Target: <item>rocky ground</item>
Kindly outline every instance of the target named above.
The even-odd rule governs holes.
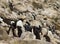
[[[60,0],[0,0],[0,44],[60,44]],[[23,20],[21,24],[22,26],[22,32],[21,37],[18,37],[18,33],[17,35],[18,31],[17,32],[18,28],[13,27],[15,28],[15,32],[16,36],[13,35],[12,31],[11,29],[9,35],[7,32],[12,25],[11,26],[11,21],[20,21],[18,20]],[[31,26],[29,28],[25,29],[23,26],[26,24],[27,25],[26,22],[26,21],[31,24],[27,26],[29,26]],[[36,35],[34,34],[35,30],[37,34],[37,38],[39,33],[39,35],[40,39],[36,39]],[[32,26],[33,29],[31,31],[33,32],[27,31],[25,30],[29,30]],[[37,30],[34,29],[34,25],[36,29],[37,26],[38,28]],[[39,25],[41,27],[40,29],[39,27]]]

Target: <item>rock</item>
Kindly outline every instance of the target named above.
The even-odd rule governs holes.
[[[57,42],[60,42],[58,39],[54,38],[54,37],[51,31],[48,31],[48,35],[50,39],[53,44],[57,44]]]
[[[17,5],[13,7],[22,12],[27,11],[26,7],[22,5]]]
[[[22,19],[25,20],[26,18],[26,16],[24,15],[18,15],[18,19]]]
[[[42,28],[42,34],[43,36],[47,34],[48,33],[48,29],[46,28]]]
[[[43,10],[45,11],[41,11],[41,14],[48,16],[50,18],[56,18],[57,16],[57,11],[53,10],[55,9],[48,8],[46,9]],[[48,10],[49,10],[49,11],[48,12]]]
[[[8,5],[8,0],[1,0],[0,2],[0,6],[3,6],[5,9]]]
[[[54,37],[51,31],[48,31],[48,35],[51,40],[55,39],[54,38]]]
[[[13,44],[32,44],[30,43],[35,44],[53,44],[45,41],[37,40],[20,40],[14,39],[12,40],[8,43]]]
[[[4,27],[0,26],[0,40],[5,40],[9,39],[7,32],[6,34],[6,29]]]
[[[38,20],[43,20],[43,16],[41,15],[37,15],[36,18],[36,20],[40,21]]]
[[[9,43],[1,42],[0,43],[1,44],[7,44]]]
[[[57,35],[60,37],[60,31],[58,30],[56,30]]]
[[[30,32],[26,31],[28,32],[23,32],[20,38],[23,40],[35,40],[36,38],[34,34]]]
[[[32,21],[31,22],[31,26],[34,26],[39,27],[39,24],[42,28],[42,26],[41,22],[37,21],[38,20],[34,20]]]

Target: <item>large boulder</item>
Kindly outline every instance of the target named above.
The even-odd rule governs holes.
[[[6,28],[5,28],[1,26],[0,27],[0,40],[5,40],[9,39],[8,34],[6,32]]]

